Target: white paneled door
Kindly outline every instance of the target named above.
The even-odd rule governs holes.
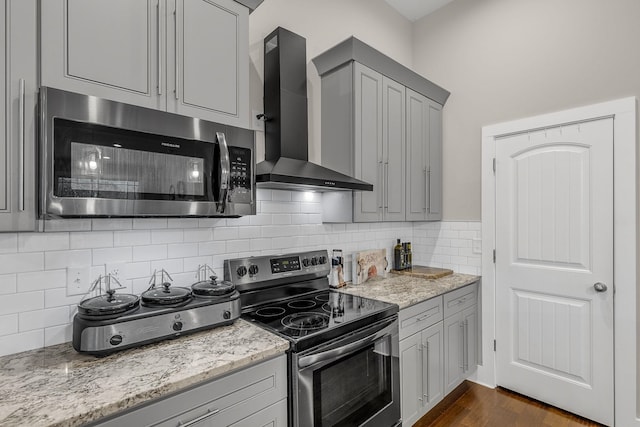
[[[613,367],[613,118],[607,118],[522,133],[496,140],[496,377],[499,385],[607,425],[613,425]]]

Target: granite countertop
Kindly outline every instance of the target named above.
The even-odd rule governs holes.
[[[0,357],[0,426],[78,426],[118,412],[229,372],[284,353],[289,347],[289,342],[239,318],[234,324],[138,348],[124,351],[102,358],[77,353],[69,343],[48,347],[42,349]]]
[[[349,285],[338,290],[342,292],[397,304],[401,310],[402,309],[475,282],[479,280],[480,276],[455,273],[438,279],[429,280],[419,277],[389,273],[386,278],[379,277],[373,278],[362,284],[358,285]]]

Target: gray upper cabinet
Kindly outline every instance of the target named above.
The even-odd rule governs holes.
[[[438,104],[417,92],[407,89],[407,117],[406,198],[407,220],[439,220],[443,217],[441,211],[442,197],[442,107]]]
[[[248,97],[248,8],[232,0],[49,0],[41,3],[41,22],[42,52],[41,77],[43,85],[101,97],[140,106],[168,111],[241,127],[249,127]]]
[[[442,106],[449,96],[448,92],[358,40],[352,37],[313,59],[322,80],[322,141],[321,148],[323,165],[373,184],[374,192],[355,192],[351,195],[328,193],[323,194],[323,221],[331,222],[417,221],[442,219]]]
[[[3,84],[0,85],[0,98],[4,101],[0,106],[0,120],[3,133],[0,137],[0,201],[0,231],[34,231],[36,227],[36,169],[35,146],[37,83],[37,0],[6,0],[0,8],[0,20],[3,24],[3,30],[0,35],[0,45],[3,49],[0,59],[0,74]]]

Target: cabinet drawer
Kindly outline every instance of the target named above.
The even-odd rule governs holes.
[[[135,426],[175,426],[185,424],[200,419],[197,425],[218,425],[221,420],[227,425],[240,420],[287,397],[286,356],[281,356],[253,366],[162,399],[153,402],[124,414],[96,424],[101,427],[113,427],[126,425]]]
[[[442,297],[436,297],[404,309],[399,312],[399,336],[400,340],[436,323],[443,319],[443,302]]]
[[[444,316],[448,317],[477,303],[477,282],[472,284],[448,293],[444,295]]]

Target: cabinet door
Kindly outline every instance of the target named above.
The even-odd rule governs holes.
[[[436,405],[444,397],[443,370],[444,366],[443,362],[444,352],[443,323],[440,322],[422,331],[422,336],[423,392],[423,400],[424,408],[423,413],[425,413]]]
[[[248,8],[232,0],[171,0],[170,5],[168,31],[169,46],[175,46],[175,52],[169,52],[168,72],[170,89],[169,97],[170,101],[169,110],[185,115],[246,128],[250,126],[248,109],[249,99]]]
[[[423,379],[422,368],[423,368],[421,347],[422,345],[422,334],[419,332],[404,339],[400,342],[401,396],[401,410],[403,425],[410,426],[422,416],[423,412],[423,393],[422,389]]]
[[[465,377],[469,375],[472,372],[476,370],[478,361],[478,320],[477,305],[475,305],[466,309],[462,312],[462,320],[464,323],[464,336],[465,342],[464,349],[464,365],[463,365]]]
[[[41,2],[41,77],[43,85],[157,109],[166,109],[165,84],[163,74],[166,67],[164,62],[165,0],[49,0]]]
[[[428,198],[427,179],[429,152],[429,100],[425,97],[412,90],[407,89],[406,99],[407,105],[406,163],[407,167],[406,180],[406,219],[410,221],[418,221],[427,219]]]
[[[374,185],[373,192],[359,191],[354,193],[354,222],[374,222],[382,219],[383,193],[383,140],[382,75],[358,63],[354,63],[354,111],[355,169],[355,177]]]
[[[428,120],[429,126],[428,131],[429,135],[427,169],[428,183],[428,192],[427,215],[428,220],[442,220],[442,107],[429,99],[428,112]]]
[[[405,87],[389,78],[383,77],[383,179],[384,183],[383,190],[383,221],[405,221],[405,131],[406,127],[405,116]]]
[[[461,313],[457,313],[449,317],[444,319],[444,344],[445,348],[444,353],[445,357],[444,364],[444,376],[445,394],[447,394],[457,387],[463,381],[463,352],[464,326]]]
[[[0,19],[3,24],[0,46],[4,49],[0,57],[2,82],[0,90],[4,102],[0,108],[0,119],[4,133],[0,138],[0,196],[0,231],[34,231],[36,227],[36,216],[35,147],[37,84],[37,0],[6,0],[0,8]]]

